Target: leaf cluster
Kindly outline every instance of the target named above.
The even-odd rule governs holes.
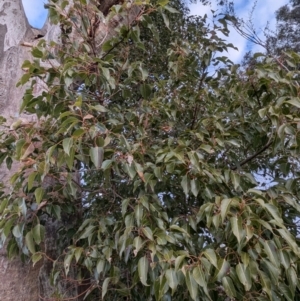
[[[64,8],[68,3],[50,3],[52,20],[68,28],[62,45],[41,41],[32,51],[33,60],[24,62],[23,67],[27,72],[20,80],[20,85],[27,85],[21,110],[39,117],[36,123],[16,123],[0,137],[1,162],[20,162],[20,170],[11,177],[11,192],[3,191],[0,206],[0,223],[1,243],[8,241],[8,254],[12,257],[20,253],[31,256],[34,264],[44,256],[43,243],[47,218],[61,220],[57,245],[63,247],[55,265],[58,272],[67,276],[72,268],[78,270],[78,281],[88,271],[90,278],[86,298],[116,300],[124,296],[128,300],[270,300],[293,300],[300,286],[298,278],[300,249],[297,237],[298,229],[295,217],[299,216],[299,122],[299,101],[298,70],[287,71],[264,55],[254,69],[244,72],[224,54],[230,46],[218,34],[228,34],[226,15],[208,27],[205,18],[187,16],[184,4],[163,1],[134,3],[142,10],[134,24],[121,24],[115,28],[116,35],[104,43],[97,52],[93,51],[94,41],[86,37],[93,18],[82,13],[88,10],[86,0],[74,1],[81,8],[81,19],[73,9],[68,16]],[[113,7],[106,18],[117,16],[127,19],[128,9],[126,2]],[[258,185],[259,177],[272,177],[272,186]],[[83,43],[70,39],[75,28],[82,36]],[[38,96],[34,92],[35,83],[43,83],[44,89]],[[299,64],[300,55],[290,54],[290,61]],[[103,17],[95,6],[96,14]]]

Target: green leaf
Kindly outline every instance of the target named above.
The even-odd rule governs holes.
[[[61,217],[61,209],[59,205],[56,205],[52,206],[52,212],[56,219],[57,218],[59,221]]]
[[[279,278],[280,272],[280,270],[268,260],[264,258],[262,260],[262,266],[264,266],[267,274],[270,275],[270,279],[271,279],[273,284],[278,285]]]
[[[3,229],[3,233],[5,237],[8,237],[9,233],[10,235],[11,228],[13,225],[15,221],[12,217],[11,219],[8,219],[5,223]]]
[[[37,224],[32,230],[32,234],[36,244],[40,244],[42,241],[44,237],[45,229],[43,225],[39,224]]]
[[[18,224],[16,225],[15,225],[12,231],[12,232],[14,236],[14,237],[19,238],[21,237],[23,233],[21,232],[23,232],[22,225]]]
[[[176,225],[171,225],[170,228],[172,230],[178,231],[185,234],[189,237],[190,237],[189,233],[184,229]]]
[[[195,280],[201,287],[206,288],[207,286],[207,284],[204,273],[201,267],[199,266],[197,266],[194,268],[192,273]]]
[[[19,81],[18,85],[20,83],[22,85],[26,84],[30,79],[31,78],[31,74],[29,73],[27,73],[23,75]]]
[[[103,161],[103,162],[101,166],[102,170],[104,170],[104,171],[108,169],[112,164],[113,162],[113,160],[107,160]]]
[[[70,149],[72,148],[73,144],[73,138],[65,138],[63,141],[63,146],[64,152],[68,155],[70,155]]]
[[[198,287],[197,283],[194,279],[192,275],[191,276],[190,271],[187,271],[185,277],[186,284],[188,288],[190,295],[190,296],[193,300],[197,300],[198,294]]]
[[[220,259],[218,263],[218,271],[219,269],[217,276],[217,280],[220,281],[221,281],[222,278],[230,272],[230,264],[224,259]]]
[[[291,261],[289,255],[289,253],[285,250],[278,250],[279,258],[280,258],[280,262],[286,270],[290,267],[290,263]]]
[[[151,95],[152,90],[150,86],[150,85],[143,83],[140,87],[140,91],[143,98],[148,99],[149,99],[149,98]]]
[[[164,8],[165,9],[172,13],[181,13],[179,11],[172,7],[168,5],[165,5]],[[165,0],[161,0],[163,1]]]
[[[108,109],[105,107],[99,104],[95,106],[92,106],[92,108],[99,112],[106,113],[104,112],[108,112]]]
[[[177,257],[176,256],[175,263],[175,271],[176,271],[180,268],[181,264],[186,257],[186,255],[182,255]]]
[[[143,214],[143,205],[141,204],[136,205],[138,206],[135,206],[134,212],[135,210],[135,215],[138,227],[139,225],[140,227],[140,222],[142,218]]]
[[[258,272],[259,272],[261,283],[263,290],[267,293],[270,298],[271,299],[272,299],[271,290],[271,283],[269,277],[263,272],[259,270]]]
[[[185,194],[188,195],[190,188],[190,183],[189,179],[187,175],[186,175],[182,177],[181,185]]]
[[[299,279],[297,274],[294,268],[292,267],[290,267],[288,268],[286,273],[289,285],[290,288],[294,291],[297,285],[298,288],[299,286]]]
[[[37,188],[36,188],[34,193],[35,195],[35,197],[37,204],[41,204],[40,203],[44,195],[44,189],[40,187],[39,187]]]
[[[281,292],[284,296],[287,301],[294,301],[294,297],[292,292],[288,286],[281,282],[279,284],[279,288]]]
[[[270,204],[265,204],[265,207],[268,211],[278,223],[278,224],[282,224],[283,226],[283,221],[281,217],[279,215],[278,207],[277,209],[274,205]]]
[[[221,203],[220,209],[221,209],[222,224],[223,223],[224,223],[226,217],[229,209],[230,207],[231,199],[223,199]]]
[[[136,255],[137,253],[142,247],[144,243],[144,242],[140,236],[138,236],[134,238],[133,242],[133,246],[134,246],[136,250]]]
[[[273,241],[263,241],[264,249],[266,253],[267,254],[269,259],[275,266],[279,267],[280,262],[278,257],[276,247]]]
[[[99,259],[97,262],[96,269],[98,274],[102,273],[104,271],[105,267],[105,259]]]
[[[285,102],[291,104],[294,106],[298,108],[300,108],[300,101],[298,97],[294,97],[289,100]]]
[[[112,278],[107,278],[103,281],[102,290],[102,299],[104,298],[106,294],[108,289],[108,285],[111,279]]]
[[[76,130],[75,130],[72,135],[73,138],[78,138],[82,136],[85,132],[85,130],[81,128]]]
[[[90,236],[94,231],[96,227],[96,226],[91,225],[86,228],[85,229],[83,233],[79,236],[79,239],[84,239]]]
[[[46,155],[46,163],[49,163],[51,161],[52,155],[54,151],[57,146],[58,145],[54,145],[52,146],[47,150]]]
[[[125,226],[128,228],[132,228],[134,225],[134,221],[133,214],[127,214],[125,218]]]
[[[236,267],[236,272],[238,277],[240,281],[244,286],[246,291],[248,291],[251,289],[252,283],[251,279],[250,272],[249,268],[244,265],[240,263],[238,263]]]
[[[139,278],[143,285],[148,286],[147,281],[147,276],[148,272],[149,264],[148,260],[146,256],[142,257],[141,257],[138,262],[138,270]]]
[[[101,66],[102,73],[103,71],[103,75],[109,82],[110,78],[110,72],[108,68],[102,67]]]
[[[32,233],[30,230],[26,235],[25,238],[25,242],[27,247],[32,254],[36,253],[35,252],[35,245]]]
[[[172,290],[173,288],[173,290],[177,288],[178,284],[177,276],[175,270],[173,269],[168,269],[166,272],[166,277],[168,284],[169,285]]]
[[[192,179],[190,185],[191,183],[191,191],[195,197],[197,197],[199,193],[200,189],[200,184],[198,180],[196,179]]]
[[[43,58],[43,52],[37,48],[33,48],[31,52],[32,56],[36,58]]]
[[[22,156],[20,158],[21,161],[25,160],[26,158],[34,152],[35,148],[33,144],[34,143],[30,143],[26,149],[24,150],[23,148],[22,152]]]
[[[233,234],[235,235],[238,241],[239,244],[241,241],[245,236],[245,232],[242,226],[242,220],[240,216],[235,216],[230,218],[231,226]]]
[[[287,230],[283,229],[277,229],[277,230],[285,241],[286,241],[297,255],[298,256],[300,256],[300,252],[299,248],[296,243],[295,240],[295,239]]]
[[[169,26],[170,22],[168,16],[166,14],[162,13],[162,15],[164,22],[166,26],[166,27],[170,29]]]
[[[231,180],[234,186],[234,189],[237,190],[239,189],[240,185],[240,175],[235,172],[231,172]]]
[[[67,254],[64,259],[64,265],[65,273],[67,276],[70,269],[71,262],[73,258],[73,254],[74,255],[72,252],[71,254]]]
[[[148,77],[149,74],[147,70],[141,65],[140,65],[139,69],[141,73],[142,77],[142,80],[145,81]]]
[[[75,257],[76,262],[77,264],[83,252],[83,248],[81,247],[77,247],[74,252],[74,255]]]
[[[229,297],[234,298],[236,297],[236,290],[233,283],[231,278],[227,276],[222,278],[222,282],[224,289],[226,293]]]
[[[9,201],[7,198],[3,200],[1,200],[0,205],[0,214],[2,214],[7,206]]]
[[[102,165],[103,158],[104,154],[104,149],[101,147],[93,147],[91,148],[90,149],[90,154],[91,160],[97,169],[99,169]]]
[[[212,264],[217,268],[218,268],[217,257],[215,251],[212,249],[207,249],[203,252],[203,256],[204,254],[205,256],[210,262]]]
[[[142,231],[147,238],[152,241],[153,239],[153,235],[152,231],[149,227],[145,227],[141,229],[143,230]]]
[[[161,6],[166,6],[169,2],[169,0],[158,0],[157,3]]]
[[[36,172],[33,172],[29,175],[28,180],[28,190],[31,190],[33,187],[34,181],[38,173],[39,172],[34,171]]]
[[[127,208],[130,201],[130,199],[124,199],[122,202],[122,207],[121,209],[122,215],[124,218],[124,216],[127,212]]]
[[[43,258],[42,254],[39,252],[35,253],[34,253],[31,258],[33,265],[34,267],[35,265],[35,264]]]

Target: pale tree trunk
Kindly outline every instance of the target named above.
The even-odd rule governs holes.
[[[30,53],[31,48],[30,45],[36,44],[41,36],[48,42],[54,40],[59,43],[60,27],[51,25],[47,22],[41,31],[30,27],[25,15],[21,0],[0,0],[0,115],[4,116],[10,125],[19,118],[29,121],[36,118],[31,115],[26,115],[19,116],[19,109],[26,86],[16,88],[16,84],[23,74],[21,67],[24,60],[31,58]],[[23,263],[20,259],[8,260],[6,256],[5,247],[0,250],[0,301],[10,301],[14,300],[23,301],[31,301],[78,300],[83,300],[77,297],[82,288],[67,282],[59,278],[57,287],[53,288],[50,284],[50,274],[52,270],[52,261],[46,259],[36,264],[35,268],[30,261]],[[134,7],[130,9],[129,17],[124,19],[117,16],[108,22],[99,24],[97,30],[97,44],[101,44],[115,33],[114,28],[121,23],[126,24],[132,23],[137,17],[140,11],[138,8]],[[59,222],[50,220],[46,224],[46,234],[44,250],[48,257],[53,259],[57,256],[56,247],[56,241],[57,229]],[[12,173],[18,170],[18,165],[14,163],[12,168],[9,172],[4,166],[0,167],[0,180],[9,192],[9,179]],[[112,5],[116,4],[124,1],[116,0],[105,0],[98,6],[105,16]],[[40,93],[43,89],[42,85],[35,88],[36,93]]]
[[[5,1],[1,0],[0,3],[0,114],[8,119],[8,123],[13,122],[14,119],[18,118],[18,109],[24,92],[24,88],[16,88],[16,84],[18,80],[22,75],[21,65],[24,60],[30,58],[29,48],[19,45],[24,41],[30,41],[34,40],[35,34],[31,29],[26,18],[22,5],[21,0],[9,0]],[[40,264],[33,268],[31,263],[22,263],[19,258],[11,261],[6,258],[6,251],[4,247],[0,252],[0,301],[21,300],[19,301],[39,300],[39,292],[38,279]],[[17,169],[17,166],[13,166],[12,171],[8,172],[3,166],[0,170],[0,181],[8,187],[8,179],[11,173]]]

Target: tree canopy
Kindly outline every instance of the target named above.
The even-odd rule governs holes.
[[[299,42],[299,28],[300,6],[300,2],[296,0],[290,0],[289,3],[279,8],[276,14],[276,18],[277,24],[275,32],[269,35],[267,42],[268,50],[273,53],[280,54],[284,51],[292,50],[298,53],[300,49]]]
[[[18,84],[27,86],[20,113],[37,115],[37,121],[23,123],[21,119],[9,126],[2,120],[3,131],[0,137],[0,160],[10,167],[13,161],[20,162],[20,169],[11,177],[11,190],[3,189],[0,206],[0,229],[2,246],[6,241],[9,256],[30,256],[34,264],[45,256],[44,245],[48,223],[57,221],[57,249],[59,256],[54,258],[52,282],[55,286],[59,274],[84,283],[86,300],[232,300],[296,300],[300,284],[298,280],[300,251],[298,239],[299,193],[299,161],[300,139],[298,132],[300,124],[299,72],[296,67],[300,61],[298,53],[286,53],[286,68],[267,55],[257,54],[259,61],[252,69],[242,70],[225,55],[230,46],[219,35],[228,34],[227,15],[219,15],[209,27],[205,17],[190,17],[186,5],[179,1],[133,1],[114,5],[106,16],[93,1],[76,0],[69,11],[68,1],[53,1],[48,4],[50,20],[61,27],[62,40],[48,44],[42,39],[32,50],[33,61],[24,61],[23,68],[26,72]],[[102,43],[95,34],[97,22],[107,24],[112,20],[126,20],[133,5],[139,10],[133,23],[119,22],[111,38]],[[272,184],[257,183],[260,178],[272,177]],[[37,95],[35,89],[37,82],[43,85],[43,92]]]

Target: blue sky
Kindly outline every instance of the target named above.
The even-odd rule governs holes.
[[[257,4],[254,13],[254,23],[257,30],[260,31],[266,26],[267,22],[270,22],[270,27],[274,29],[275,27],[275,11],[283,5],[288,3],[288,0],[257,0]],[[46,0],[22,0],[25,11],[30,24],[35,27],[41,28],[46,20],[47,12],[44,8],[44,4]],[[229,58],[235,62],[239,62],[247,50],[252,49],[253,52],[262,51],[261,47],[255,45],[251,45],[236,32],[232,30],[228,40],[237,47],[240,51],[232,50],[229,51]],[[238,16],[247,19],[255,1],[253,0],[234,0],[235,4],[235,8]],[[203,15],[206,13],[211,17],[210,9],[218,9],[214,6],[210,7],[201,5],[202,4],[190,4],[191,14],[196,14]]]
[[[41,0],[22,0],[25,11],[26,14],[30,24],[34,27],[38,28],[42,27],[46,19],[47,15],[47,11],[48,10],[44,9],[44,3],[47,1]]]
[[[253,15],[253,22],[255,26],[256,31],[260,33],[260,37],[264,40],[263,34],[263,30],[269,21],[269,27],[274,30],[276,22],[275,15],[276,10],[290,1],[286,0],[257,0],[256,6]],[[235,62],[239,62],[243,57],[246,51],[251,50],[254,52],[259,52],[263,51],[262,46],[254,45],[243,38],[233,29],[232,29],[229,36],[227,40],[236,46],[240,51],[233,50],[229,50],[229,58]],[[235,10],[237,15],[245,20],[249,20],[249,14],[251,11],[255,2],[254,0],[234,0],[235,6]],[[199,4],[191,4],[190,6],[191,14],[197,14],[204,15],[205,13],[209,16],[211,16],[211,9],[217,10],[217,7],[215,6],[210,7]]]

